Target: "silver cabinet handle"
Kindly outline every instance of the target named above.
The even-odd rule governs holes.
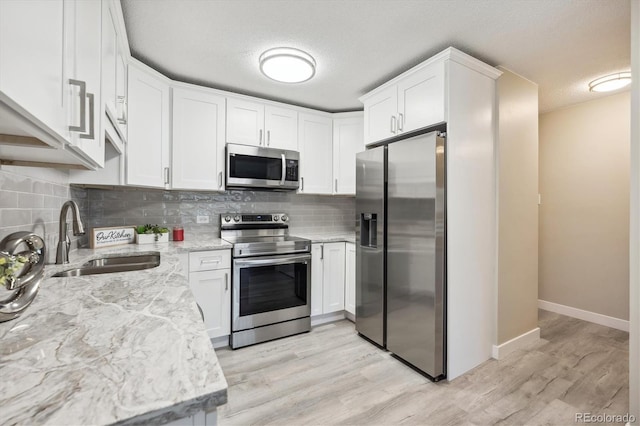
[[[169,183],[169,171],[170,171],[169,167],[165,167],[164,170],[165,180],[164,182],[167,186]]]
[[[391,133],[395,134],[396,132],[396,118],[395,116],[391,116],[390,129]]]
[[[300,179],[300,191],[304,191],[304,179],[302,176]]]
[[[262,145],[263,134],[263,130],[261,128],[259,131],[259,145]]]
[[[212,259],[203,259],[199,262],[202,264],[210,264],[214,263],[216,264],[220,263],[222,259],[220,258],[216,258]]]
[[[218,187],[221,188],[222,188],[222,172],[219,172],[218,175]]]
[[[117,96],[117,102],[121,104],[122,104],[122,109],[121,116],[117,118],[117,121],[121,124],[126,125],[127,123],[126,102],[126,97],[124,96]]]
[[[70,131],[83,133],[86,132],[86,82],[78,80],[73,79],[69,79],[69,84],[72,85],[78,86],[80,90],[80,97],[81,101],[80,106],[80,126],[70,126],[68,127]]]
[[[228,291],[228,273],[225,273],[225,291]]]
[[[267,146],[270,146],[270,130],[268,130],[267,133]]]
[[[95,130],[94,107],[94,94],[90,93],[85,94],[89,100],[89,134],[81,134],[79,137],[82,139],[89,139],[93,140],[95,136]]]
[[[285,184],[286,174],[286,161],[285,154],[281,154],[282,168],[282,173],[281,180],[280,184],[283,185]]]
[[[324,245],[322,245],[320,246],[321,250],[321,254],[320,258],[321,260],[324,259]]]
[[[338,179],[335,179],[335,191],[337,194],[338,190]]]
[[[403,131],[404,122],[404,118],[403,113],[399,113],[398,124],[398,131]]]

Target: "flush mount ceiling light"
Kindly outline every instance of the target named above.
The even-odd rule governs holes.
[[[316,64],[314,58],[306,52],[293,48],[280,47],[267,50],[259,57],[260,69],[263,74],[273,80],[286,83],[297,83],[306,81],[314,76]]]
[[[589,90],[593,92],[604,92],[613,91],[625,87],[631,83],[631,72],[620,72],[596,79],[589,83]]]

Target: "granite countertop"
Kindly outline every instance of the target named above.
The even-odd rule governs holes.
[[[226,249],[232,246],[214,236],[187,236],[186,242],[140,245],[126,245],[96,250],[82,249],[70,253],[71,264],[45,266],[46,277],[34,302],[20,318],[0,324],[0,403],[3,425],[26,424],[123,424],[162,423],[192,415],[202,410],[210,411],[227,401],[227,384],[203,323],[179,260],[179,252]],[[161,262],[158,267],[141,271],[63,278],[50,278],[53,273],[79,266],[93,258],[147,252],[161,252]]]
[[[355,243],[355,233],[350,233],[326,234],[312,234],[302,233],[303,234],[296,233],[292,233],[296,236],[309,239],[314,243],[339,242],[346,242]]]

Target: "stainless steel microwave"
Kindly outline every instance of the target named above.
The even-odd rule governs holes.
[[[226,144],[226,188],[262,188],[282,190],[296,190],[299,186],[299,153],[295,151],[235,144]]]

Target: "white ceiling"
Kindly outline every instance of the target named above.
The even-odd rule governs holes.
[[[453,46],[494,66],[501,65],[539,84],[541,112],[592,99],[603,95],[587,92],[587,82],[606,74],[630,69],[630,0],[122,0],[125,21],[133,56],[175,79],[333,112],[363,109],[357,97],[449,46]],[[314,56],[318,65],[316,76],[308,82],[293,85],[274,82],[260,74],[257,59],[264,50],[281,46],[299,47]]]

